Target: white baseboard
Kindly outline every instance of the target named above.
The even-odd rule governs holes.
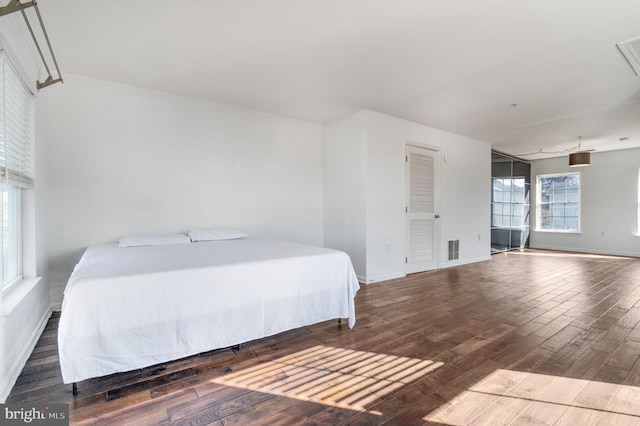
[[[9,395],[16,381],[34,349],[39,339],[47,324],[52,312],[52,307],[45,311],[37,326],[32,333],[27,343],[23,349],[20,355],[11,368],[7,376],[2,378],[0,385],[0,403],[4,403]]]
[[[402,278],[407,275],[403,272],[398,272],[394,273],[386,274],[369,277],[368,278],[358,275],[357,277],[360,283],[369,284],[398,278]]]
[[[377,283],[377,282],[406,277],[407,274],[404,272],[393,272],[395,273],[384,274],[370,277],[366,277],[359,275],[357,277],[360,283],[368,284]],[[440,269],[446,268],[484,261],[491,260],[490,253],[488,255],[470,259],[466,259],[453,261],[448,261],[445,263],[440,265]]]
[[[466,259],[450,261],[446,261],[442,266],[441,264],[441,268],[446,268],[463,265],[466,264],[475,263],[483,261],[491,260],[491,256],[490,254],[488,255],[470,259]]]

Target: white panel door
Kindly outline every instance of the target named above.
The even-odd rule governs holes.
[[[419,272],[438,268],[438,246],[439,224],[437,212],[438,202],[438,169],[437,165],[438,151],[407,145],[406,150],[405,176],[406,188],[406,260],[406,273],[412,273]]]

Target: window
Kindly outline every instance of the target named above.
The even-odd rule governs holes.
[[[498,227],[520,229],[528,225],[528,206],[529,208],[528,192],[524,178],[492,178],[492,227]]]
[[[22,277],[22,192],[33,186],[33,102],[31,93],[24,84],[3,50],[0,54],[0,182],[2,195],[1,204],[2,209],[1,226],[1,234],[2,254],[0,267],[1,271],[1,288],[5,288]]]
[[[537,230],[542,231],[575,232],[580,232],[580,173],[566,173],[568,174],[547,175],[537,176]]]

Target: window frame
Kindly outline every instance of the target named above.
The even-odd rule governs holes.
[[[0,279],[0,290],[7,291],[24,278],[23,251],[22,253],[23,241],[22,223],[23,221],[23,208],[22,201],[24,189],[18,186],[7,184],[7,191],[15,190],[13,197],[7,192],[7,198],[11,197],[12,201],[9,205],[9,210],[7,213],[10,231],[4,236],[4,229],[0,231],[2,244],[14,245],[16,250],[8,254],[11,255],[13,275],[5,278],[6,271],[5,254],[3,246],[2,259],[2,263]],[[4,222],[5,218],[3,216],[2,223],[4,228]],[[0,184],[5,187],[5,181]],[[2,201],[4,208],[4,198]],[[4,193],[4,187],[2,192]]]
[[[491,222],[491,229],[520,230],[530,228],[529,215],[525,213],[525,208],[530,209],[530,202],[528,184],[525,177],[515,176],[510,177],[492,177]],[[497,180],[504,181],[509,181],[509,191],[501,191],[504,193],[509,193],[509,201],[495,199],[496,192],[494,185]],[[523,201],[513,199],[516,192],[513,188],[519,186],[514,181],[522,181],[523,195]],[[495,217],[509,218],[509,225],[500,224],[496,224]],[[514,208],[522,208],[521,215],[514,215]],[[499,206],[503,214],[497,215],[495,207]],[[514,218],[520,218],[519,222],[514,224]],[[504,208],[508,208],[508,214],[504,214]]]
[[[0,202],[2,206],[0,236],[3,252],[0,261],[0,295],[8,294],[12,289],[25,280],[25,235],[24,231],[25,219],[25,194],[34,187],[35,123],[35,96],[25,81],[22,70],[13,60],[5,41],[0,35],[0,69],[2,81],[0,87],[0,111],[3,115],[0,120],[3,124],[0,129],[0,185],[4,196]],[[11,260],[12,275],[6,277],[5,263],[8,256]],[[25,121],[17,126],[7,121],[9,117],[16,117]],[[4,192],[7,191],[7,210],[5,213]],[[12,229],[5,233],[5,219]],[[4,244],[11,248],[11,252],[6,256]],[[15,99],[17,95],[17,103],[7,104],[8,99]],[[23,133],[15,134],[16,129]],[[13,135],[10,139],[7,134]],[[0,306],[3,298],[0,297]],[[8,193],[15,191],[12,195]]]
[[[582,186],[581,172],[568,172],[564,173],[555,173],[539,175],[536,176],[536,221],[535,232],[542,232],[568,234],[578,234],[582,232],[582,214],[581,210],[582,206],[581,198]],[[578,187],[577,202],[571,203],[567,201],[554,203],[555,202],[543,202],[541,197],[542,193],[542,189],[541,180],[545,178],[559,177],[576,176],[578,180]],[[577,229],[550,229],[541,227],[542,221],[542,205],[552,205],[555,204],[561,204],[566,206],[568,204],[577,204],[577,218],[578,222]]]

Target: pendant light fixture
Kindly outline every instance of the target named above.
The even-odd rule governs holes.
[[[581,143],[578,146],[578,152],[572,153],[569,156],[569,167],[581,167],[590,165],[590,151],[581,151]],[[582,136],[578,137],[581,141]]]

